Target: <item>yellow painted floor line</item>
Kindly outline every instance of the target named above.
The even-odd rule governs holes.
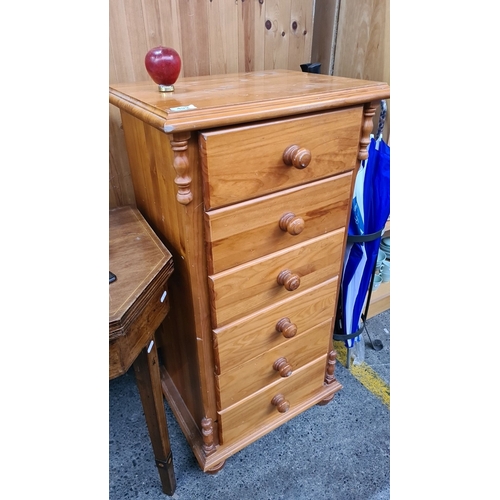
[[[364,362],[359,365],[354,365],[351,359],[350,367],[349,369],[352,375],[365,387],[377,397],[390,409],[390,388],[378,375],[375,371]],[[347,363],[347,349],[343,341],[333,341],[334,347],[337,352],[337,361],[341,362],[345,367]]]

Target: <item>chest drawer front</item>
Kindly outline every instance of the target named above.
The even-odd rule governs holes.
[[[302,335],[315,325],[323,322],[333,317],[336,303],[338,284],[338,278],[335,277],[319,285],[304,291],[289,299],[284,300],[221,328],[214,330],[214,347],[217,373],[223,373],[241,365],[243,359],[251,359],[267,351],[292,340]]]
[[[209,253],[209,273],[217,273],[252,260],[339,228],[346,225],[353,174],[351,172],[275,194],[205,213]]]
[[[205,208],[210,209],[238,202],[354,169],[359,148],[359,142],[362,120],[362,106],[347,109],[252,125],[200,133],[199,138],[200,155],[202,159],[204,182]],[[285,164],[283,157],[284,151],[294,144],[310,153],[310,163],[304,168],[298,168]]]
[[[217,328],[237,319],[245,316],[323,282],[339,274],[344,237],[344,228],[305,242],[218,274],[208,277],[212,312],[213,328]]]
[[[326,363],[326,355],[305,366],[289,377],[268,386],[260,391],[228,408],[218,412],[222,441],[225,445],[242,438],[257,429],[272,425],[278,422],[287,420],[287,412],[281,413],[272,402],[275,397],[276,402],[281,394],[288,404],[290,410],[299,405],[323,389]]]
[[[265,352],[254,358],[247,361],[246,352],[241,352],[241,365],[223,373],[216,378],[219,395],[219,409],[223,409],[228,407],[268,385],[294,374],[299,369],[322,355],[327,355],[329,340],[332,330],[332,323],[331,319],[314,327],[304,334]]]

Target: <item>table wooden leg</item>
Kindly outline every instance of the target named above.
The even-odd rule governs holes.
[[[134,363],[134,370],[148,429],[161,482],[163,492],[170,496],[174,494],[176,484],[165,410],[161,384],[156,341],[149,350],[149,346],[143,349]]]

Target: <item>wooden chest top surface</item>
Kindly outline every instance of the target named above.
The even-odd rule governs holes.
[[[156,84],[151,81],[110,85],[110,102],[120,108],[146,121],[167,133],[261,120],[270,118],[330,109],[389,98],[389,87],[386,83],[286,70],[268,70],[257,72],[181,78],[175,83],[173,92],[159,92]]]

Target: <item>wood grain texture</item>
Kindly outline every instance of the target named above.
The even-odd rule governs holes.
[[[260,71],[265,69],[265,34],[266,30],[265,25],[266,19],[265,12],[265,6],[257,1],[248,1],[238,2],[241,7],[241,16],[238,14],[239,38],[239,53],[238,72]]]
[[[241,439],[246,435],[268,425],[274,421],[282,420],[287,416],[278,412],[270,402],[276,394],[283,394],[290,404],[290,409],[308,399],[313,394],[323,389],[323,381],[325,372],[326,354],[320,358],[296,371],[292,376],[280,379],[256,393],[230,407],[219,412],[222,430],[222,443],[227,444]]]
[[[309,61],[312,39],[313,0],[280,0],[277,4],[283,16],[282,24],[288,35],[280,39],[277,47],[273,44],[266,46],[267,31],[265,27],[268,0],[262,3],[257,1],[213,0],[153,0],[146,2],[137,2],[133,0],[112,0],[109,7],[109,83],[150,81],[144,65],[144,57],[151,48],[161,45],[174,48],[181,56],[182,64],[180,77],[235,73],[277,68],[298,70],[297,61]],[[110,208],[135,202],[127,158],[123,153],[123,140],[119,114],[110,110],[110,171],[109,200]],[[301,28],[305,25],[308,33],[300,38],[300,43],[290,27],[292,22],[290,16],[293,11]],[[274,53],[277,49],[281,56],[276,59]],[[266,60],[266,50],[273,52]]]
[[[383,72],[386,68],[385,59],[389,54],[383,53],[386,49],[385,38],[390,33],[385,29],[386,17],[386,12],[389,2],[385,0],[358,0],[360,1],[342,3],[339,15],[339,23],[335,57],[334,75],[380,81],[386,81],[384,77],[388,76]]]
[[[109,136],[109,204],[110,208],[135,205],[135,197],[126,149],[123,131],[120,126],[121,122],[119,109],[110,105]]]
[[[217,368],[218,373],[232,369],[240,363],[242,351],[249,358],[253,358],[268,349],[272,349],[289,341],[275,328],[280,319],[287,317],[296,325],[297,330],[296,337],[302,335],[316,324],[333,317],[336,299],[338,279],[335,277],[320,284],[269,306],[255,313],[220,328],[214,330],[214,341],[218,352],[219,364]]]
[[[109,6],[109,83],[150,81],[144,66],[144,56],[151,47],[162,45],[175,48],[183,61],[180,77],[234,72],[234,67],[239,72],[257,71],[267,69],[284,69],[299,70],[299,64],[307,62],[322,62],[322,73],[354,77],[361,71],[361,78],[389,82],[389,1],[364,0],[356,3],[344,2],[341,19],[336,18],[338,0],[305,1],[297,0],[252,1],[216,0],[156,0],[140,3],[130,0],[114,0]],[[124,153],[123,136],[118,110],[110,108],[109,169],[109,207],[133,204],[135,199],[128,161]],[[385,136],[390,137],[390,101]],[[338,25],[340,50],[334,54]],[[272,30],[267,30],[265,26],[267,20],[272,23]],[[333,57],[337,64],[333,74]]]
[[[173,271],[173,261],[172,256],[146,222],[138,210],[130,207],[122,207],[109,211],[109,268],[117,276],[117,280],[109,285],[109,378],[114,378],[126,372],[146,345],[153,337],[156,330],[169,311],[169,303],[167,291],[167,281]]]
[[[238,20],[241,9],[238,2],[231,1],[227,2],[218,0],[210,2],[204,2],[208,9],[207,17],[208,41],[209,54],[208,59],[210,63],[209,74],[220,74],[237,73],[239,70],[239,37],[238,33],[239,25]]]
[[[125,207],[109,211],[109,263],[110,269],[119,279],[110,285],[109,294],[109,316],[110,324],[120,322],[121,328],[126,327],[123,318],[127,317],[129,321],[133,320],[137,310],[141,309],[150,299],[148,292],[155,293],[154,286],[159,281],[163,284],[165,280],[172,272],[172,268],[168,265],[172,259],[171,254],[145,221],[139,211],[130,207]]]
[[[200,134],[199,140],[206,191],[205,196],[207,209],[215,208],[276,191],[351,170],[355,169],[362,107],[350,108],[350,109],[305,116],[293,119],[267,122],[249,126],[224,129]],[[307,168],[299,169],[286,165],[283,160],[283,152],[294,143],[309,150],[312,158]],[[234,163],[241,166],[235,173]]]
[[[224,371],[218,376],[219,398],[220,409],[227,408],[264,387],[277,381],[282,378],[279,372],[273,368],[273,363],[283,356],[291,368],[291,374],[322,355],[326,355],[328,348],[328,338],[331,333],[332,322],[331,318],[315,326],[301,335],[293,338],[277,347],[265,350],[259,355],[251,359],[246,359],[246,351],[242,351],[245,355],[240,354],[240,362],[233,370]]]
[[[271,254],[251,262],[214,275],[209,276],[209,284],[212,300],[212,315],[213,327],[216,328],[261,309],[267,305],[290,296],[298,291],[290,292],[277,283],[277,277],[282,270],[289,269],[300,276],[301,284],[297,290],[301,291],[318,284],[337,275],[340,270],[340,261],[344,236],[344,228],[338,230]]]
[[[173,167],[174,158],[168,135],[153,128],[124,111],[122,116],[128,153],[138,208],[153,229],[162,239],[172,253],[176,272],[169,282],[171,293],[171,313],[167,318],[159,338],[160,356],[169,369],[172,378],[198,423],[205,416],[215,419],[216,411],[213,393],[213,365],[211,339],[210,311],[207,296],[206,270],[204,257],[202,184],[198,158],[196,140],[192,138],[188,141],[187,160],[194,170],[190,186],[193,200],[189,205],[182,205],[177,200],[177,187],[175,180],[177,173]],[[182,339],[177,334],[180,328],[185,334]],[[193,269],[188,262],[197,262],[197,268]],[[209,343],[210,349],[202,347],[205,342]]]
[[[376,101],[389,97],[389,87],[386,83],[283,70],[268,71],[233,75],[217,75],[204,78],[184,78],[178,80],[173,93],[159,93],[155,83],[147,81],[130,84],[114,84],[110,86],[109,98],[111,103],[165,133],[171,133],[246,123],[267,119],[310,113],[363,104],[369,101]],[[179,112],[171,109],[181,106],[194,106],[195,108]]]
[[[172,94],[160,96],[151,83],[125,84],[110,88],[110,101],[120,109],[137,202],[149,223],[171,250],[176,271],[169,282],[171,312],[157,332],[159,356],[164,368],[163,391],[203,471],[216,470],[229,456],[311,406],[331,399],[340,388],[326,354],[332,350],[331,326],[334,318],[354,177],[364,143],[370,104],[389,94],[387,84],[283,70],[254,73],[181,78]],[[299,179],[297,185],[287,186],[287,171],[270,172],[268,188],[263,184],[241,201],[246,182],[233,186],[236,196],[217,208],[207,207],[207,180],[222,160],[206,161],[213,148],[199,137],[221,137],[220,150],[228,183],[253,155],[259,165],[272,148],[271,144],[259,150],[258,134],[252,140],[252,128],[269,126],[270,143],[277,143],[292,130],[302,134],[321,127],[322,115],[328,115],[321,136],[325,142],[325,172],[318,178]],[[286,168],[305,172],[319,155],[319,149],[287,145],[283,161],[294,164]],[[189,103],[179,98],[193,102],[194,109],[178,113],[169,108]],[[239,156],[240,144],[246,140],[257,147],[247,147],[247,156]],[[240,140],[226,139],[234,128],[241,128]],[[293,243],[282,248],[276,231]],[[178,201],[179,188],[189,199],[187,205]],[[335,164],[352,144],[349,156]],[[224,157],[224,143],[227,150],[234,152]],[[302,126],[288,125],[294,119]],[[331,127],[339,116],[339,127]],[[225,267],[224,260],[235,259]],[[181,154],[182,165],[175,163]]]
[[[209,33],[209,14],[208,16],[209,2],[205,0],[185,0],[178,3],[178,7],[180,15],[181,27],[180,33],[182,49],[180,55],[182,63],[184,67],[184,75],[189,76],[201,76],[210,74],[210,45],[208,42],[210,38]]]
[[[264,4],[266,9],[265,55],[265,68],[284,68],[288,67],[289,49],[287,32],[289,31],[289,24],[291,16],[291,1],[266,0]],[[290,68],[296,70],[299,68]]]
[[[315,2],[313,38],[311,52],[311,62],[321,64],[320,73],[328,75],[333,75],[334,58],[338,24],[338,15],[340,4],[340,0],[321,0]]]
[[[352,172],[332,178],[325,179],[246,202],[206,213],[208,246],[210,252],[208,269],[210,273],[214,274],[268,254],[270,250],[277,251],[305,241],[345,226],[352,180]],[[292,212],[301,217],[304,222],[303,232],[293,236],[282,230],[279,225],[280,217],[287,212]]]
[[[342,2],[339,13],[338,32],[335,49],[334,75],[380,81],[390,83],[390,66],[389,61],[390,55],[389,0],[360,0],[356,2]],[[383,137],[388,138],[390,133],[390,102],[388,102],[388,115]],[[378,121],[378,112],[374,120],[375,126]]]
[[[307,63],[311,62],[311,56],[313,33],[314,10],[315,0],[291,0],[290,21],[288,27],[289,46],[287,68],[292,69],[299,70],[301,64]],[[307,59],[303,58],[307,55]]]

